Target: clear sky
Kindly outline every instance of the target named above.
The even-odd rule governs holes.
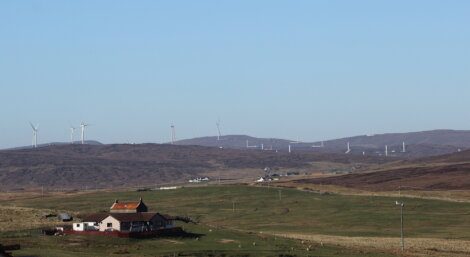
[[[414,131],[441,128],[470,129],[470,1],[418,1],[333,1],[214,0],[210,1],[119,1],[115,0],[65,1],[14,1],[2,0],[0,7],[0,148],[31,144],[31,131],[28,122],[40,123],[39,143],[68,140],[70,124],[78,126],[81,120],[91,123],[88,132],[89,138],[106,143],[133,142],[163,142],[169,140],[170,124],[175,123],[178,139],[216,134],[215,122],[220,116],[223,134],[248,134],[254,136],[288,138],[313,141],[361,134]]]

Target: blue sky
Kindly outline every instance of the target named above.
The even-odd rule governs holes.
[[[470,129],[470,1],[272,1],[188,1],[26,1],[0,1],[0,148],[30,144],[32,134],[27,121],[40,124],[39,143],[68,140],[70,124],[77,125],[83,120],[92,124],[88,132],[89,137],[106,143],[133,142],[163,142],[169,140],[170,123],[175,123],[178,139],[216,134],[215,122],[220,116],[223,134],[248,134],[254,136],[288,138],[313,141],[361,134],[425,130],[439,128]]]

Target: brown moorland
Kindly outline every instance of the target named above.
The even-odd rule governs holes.
[[[430,157],[414,161],[410,161],[399,163],[395,167],[388,165],[386,169],[373,172],[350,174],[338,176],[297,180],[296,183],[308,183],[339,186],[376,191],[388,191],[401,189],[406,190],[470,190],[470,151],[465,151],[436,157]]]
[[[272,151],[225,149],[211,147],[193,146],[183,146],[163,144],[120,144],[118,145],[59,145],[43,147],[35,149],[6,150],[0,151],[0,183],[3,189],[38,188],[36,187],[79,189],[86,187],[91,188],[109,188],[170,183],[185,181],[189,178],[202,175],[214,170],[227,171],[233,171],[239,169],[261,169],[265,167],[278,168],[308,168],[313,162],[326,161],[337,163],[368,163],[373,164],[391,161],[383,158],[320,153],[307,153],[299,152],[290,154]]]

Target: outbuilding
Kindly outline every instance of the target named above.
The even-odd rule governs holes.
[[[57,216],[58,220],[64,222],[72,221],[73,219],[73,218],[70,214],[66,213],[59,213]]]
[[[99,231],[99,225],[103,219],[104,219],[110,215],[107,213],[97,213],[84,217],[81,222],[79,222],[73,223],[73,230],[76,231]]]

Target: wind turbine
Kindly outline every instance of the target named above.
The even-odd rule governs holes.
[[[351,142],[347,142],[347,151],[344,153],[349,154],[351,152],[350,143]]]
[[[289,143],[294,144],[298,144],[302,143],[299,139],[299,137],[296,138],[298,139]]]
[[[216,123],[218,135],[217,136],[217,140],[219,141],[221,136],[220,125],[220,118],[219,118]]]
[[[74,133],[76,129],[75,127],[71,126],[70,125],[70,130],[71,134],[70,136],[71,144],[74,144]]]
[[[37,139],[39,124],[35,126],[30,122],[29,122],[32,129],[33,134],[32,145],[33,148],[37,148]]]
[[[311,146],[314,148],[320,148],[324,147],[324,141],[321,141],[319,145],[315,145],[315,144]]]
[[[176,140],[176,136],[175,127],[172,123],[171,126],[171,144],[174,144]]]
[[[81,144],[84,144],[85,140],[85,129],[88,125],[89,127],[89,124],[87,124],[82,121],[80,125],[81,131]]]

